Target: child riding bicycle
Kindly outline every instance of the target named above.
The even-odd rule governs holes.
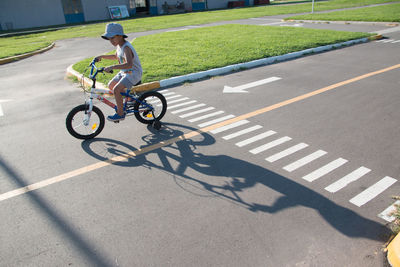
[[[117,111],[114,115],[106,117],[108,120],[116,122],[125,119],[125,114],[123,108],[123,97],[120,93],[140,83],[142,76],[142,67],[138,56],[134,48],[131,43],[125,40],[126,36],[123,31],[123,27],[119,24],[115,23],[110,23],[106,25],[105,33],[101,37],[110,41],[112,45],[116,47],[116,54],[112,55],[102,55],[95,57],[96,62],[102,59],[118,60],[119,64],[106,67],[103,71],[110,72],[115,69],[121,70],[108,84],[109,89],[114,91],[117,107]]]

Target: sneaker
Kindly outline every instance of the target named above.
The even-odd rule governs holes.
[[[113,121],[114,122],[124,120],[125,116],[125,114],[122,116],[118,115],[118,113],[116,113],[112,116],[108,116],[107,118],[109,121]]]

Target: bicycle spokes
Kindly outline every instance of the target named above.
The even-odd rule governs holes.
[[[147,92],[141,95],[135,105],[135,115],[138,120],[143,123],[151,124],[155,121],[160,120],[165,114],[167,109],[167,105],[165,97],[161,94],[157,92]]]

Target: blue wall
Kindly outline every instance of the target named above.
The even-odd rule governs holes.
[[[194,2],[196,3],[192,3],[192,10],[195,11],[205,10],[205,2]]]
[[[65,14],[65,20],[67,24],[72,23],[78,23],[83,22],[85,21],[84,16],[84,14],[83,13],[79,13],[77,14]]]
[[[157,6],[150,6],[149,13],[150,11],[150,15],[157,15],[158,14],[158,10]]]

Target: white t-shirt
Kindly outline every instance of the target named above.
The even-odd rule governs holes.
[[[119,63],[122,64],[126,62],[126,58],[125,53],[124,51],[125,47],[129,47],[132,51],[133,55],[133,64],[132,68],[128,69],[122,69],[120,72],[125,76],[134,84],[138,83],[141,80],[142,76],[142,69],[140,61],[138,56],[134,48],[130,42],[126,41],[121,47],[118,44],[116,52],[118,59]]]

